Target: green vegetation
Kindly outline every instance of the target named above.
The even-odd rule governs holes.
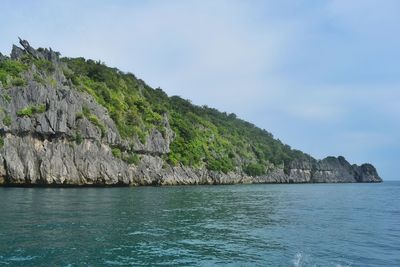
[[[54,65],[50,61],[42,59],[33,59],[31,56],[32,62],[39,70],[42,70],[46,72],[47,73],[51,73],[55,71]]]
[[[96,115],[92,114],[91,113],[88,117],[87,115],[88,120],[95,125],[100,128],[102,136],[105,136],[106,132],[106,129],[103,123],[101,123],[99,119]]]
[[[99,119],[96,115],[91,113],[89,109],[87,107],[83,107],[83,109],[82,113],[89,121],[100,129],[102,137],[104,137],[106,133],[106,128],[105,126]],[[79,112],[78,115],[79,116],[80,116]]]
[[[111,149],[111,151],[114,157],[121,159],[127,163],[130,164],[137,164],[139,161],[139,156],[133,152],[122,152],[120,148],[116,147],[115,147]]]
[[[83,138],[80,132],[78,131],[77,130],[74,137],[74,141],[79,145],[82,143],[83,139]]]
[[[4,137],[2,136],[0,136],[0,148],[3,148],[4,144]]]
[[[42,76],[37,73],[35,73],[34,72],[33,77],[36,82],[44,85],[45,84],[45,80],[41,77]]]
[[[43,59],[37,59],[28,54],[24,54],[19,60],[15,60],[7,59],[0,62],[0,81],[5,88],[9,88],[13,86],[21,87],[26,85],[27,81],[22,74],[32,67],[32,65],[35,65],[36,71],[33,75],[34,80],[40,84],[44,84],[48,83],[52,86],[56,86],[56,82],[54,78],[48,75],[53,73],[55,70],[55,66],[51,61]],[[46,79],[43,78],[45,75]]]
[[[37,70],[43,74],[50,74],[54,72],[55,71],[55,67],[51,61],[44,59],[39,59],[35,58],[31,55],[26,53],[17,61],[27,66],[35,65]]]
[[[12,122],[11,116],[9,114],[5,114],[4,118],[3,119],[3,124],[7,126],[10,126]]]
[[[28,66],[22,63],[22,62],[9,59],[1,61],[0,62],[0,81],[6,89],[12,86],[22,86],[26,84],[26,82],[22,77],[22,73],[27,70]]]
[[[16,112],[17,116],[21,117],[25,116],[30,117],[34,115],[34,114],[38,114],[43,113],[46,111],[46,105],[44,104],[37,104],[39,105],[34,105],[26,107]]]
[[[22,86],[26,85],[26,81],[23,79],[19,77],[16,77],[11,80],[11,85],[14,86]]]
[[[75,115],[75,120],[77,120],[82,119],[84,115],[82,114],[84,113],[80,112]]]
[[[62,69],[66,78],[70,80],[76,89],[92,95],[97,102],[106,108],[110,116],[114,121],[122,138],[133,144],[137,137],[143,144],[150,132],[156,129],[165,136],[164,116],[167,116],[172,129],[175,133],[175,138],[170,146],[170,153],[162,157],[171,165],[181,164],[197,168],[205,167],[211,170],[228,172],[239,168],[249,175],[261,175],[267,172],[272,166],[284,166],[285,172],[293,159],[305,159],[309,156],[284,144],[279,140],[275,139],[272,134],[247,122],[237,118],[235,114],[230,114],[205,106],[196,106],[189,101],[176,96],[169,97],[161,88],[153,89],[132,74],[122,72],[115,68],[107,67],[101,62],[79,58],[62,58]],[[53,80],[54,65],[49,61],[36,59],[26,54],[21,60],[6,60],[0,61],[0,80],[5,88],[12,86],[22,86],[24,82],[21,74],[31,68],[32,64],[36,66],[36,73],[33,77],[36,82],[49,84],[55,87],[57,83]],[[75,115],[77,120],[85,117],[93,124],[100,128],[103,137],[106,133],[106,127],[102,121],[86,107],[82,112]],[[139,156],[128,151],[122,151],[118,148],[113,148],[113,154],[131,164],[139,160]],[[17,116],[28,116],[45,111],[45,105],[27,107],[17,112]],[[77,134],[74,139],[78,144],[82,141]]]
[[[6,92],[4,92],[1,96],[6,102],[10,102],[11,100],[11,96]]]
[[[206,167],[211,170],[229,172],[240,166],[248,175],[263,175],[271,164],[288,166],[291,161],[298,158],[304,158],[309,156],[300,151],[292,149],[278,140],[274,139],[272,134],[253,125],[237,118],[235,114],[227,114],[206,106],[199,107],[177,96],[169,97],[160,88],[152,89],[132,74],[122,72],[117,69],[107,67],[103,63],[81,58],[63,58],[68,67],[64,69],[65,76],[72,81],[77,88],[90,94],[109,111],[111,117],[115,122],[122,137],[131,140],[135,135],[143,142],[151,130],[155,128],[165,135],[165,130],[162,126],[163,114],[167,114],[172,128],[176,134],[175,138],[170,147],[171,151],[165,158],[169,164],[175,165],[180,164],[196,167]],[[115,149],[112,154],[121,155]]]
[[[262,165],[257,163],[251,163],[245,166],[244,165],[243,171],[247,174],[251,176],[257,176],[261,175],[265,173],[265,166]]]
[[[140,160],[138,155],[132,152],[131,153],[127,153],[123,154],[122,160],[123,159],[126,163],[131,164],[137,164],[139,161]]]
[[[121,158],[122,157],[122,153],[120,149],[118,148],[112,148],[112,152],[113,156],[117,158]]]
[[[136,135],[143,143],[149,131],[155,127],[161,130],[162,117],[163,111],[157,107],[156,103],[149,103],[143,96],[141,91],[148,88],[142,81],[137,80],[135,76],[131,74],[125,74],[116,69],[107,67],[101,63],[81,58],[69,59],[63,59],[69,67],[64,69],[64,74],[77,88],[90,94],[95,98],[97,102],[106,107],[117,126],[121,136],[125,138],[131,138]]]

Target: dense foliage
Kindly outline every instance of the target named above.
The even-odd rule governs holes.
[[[153,89],[132,74],[122,72],[117,69],[108,67],[102,63],[82,58],[63,58],[63,71],[66,78],[70,80],[78,90],[84,91],[92,95],[98,103],[105,107],[116,124],[121,136],[129,141],[134,142],[137,137],[143,143],[151,130],[156,129],[165,135],[164,116],[168,117],[171,127],[176,135],[170,147],[171,151],[168,155],[164,155],[164,159],[170,164],[174,165],[181,164],[196,167],[205,167],[211,170],[227,172],[238,168],[253,176],[265,174],[271,166],[282,165],[287,167],[293,159],[309,157],[300,151],[292,149],[273,137],[272,134],[238,118],[233,114],[228,114],[206,106],[195,106],[189,101],[176,96],[169,97],[162,89]],[[55,70],[50,61],[28,59],[17,61],[7,59],[0,63],[0,80],[5,87],[12,85],[24,83],[20,81],[22,72],[34,64],[41,74],[50,73]],[[113,148],[113,155],[127,161],[133,163],[138,161],[137,155],[126,155],[117,148]],[[76,116],[85,116],[94,124],[104,131],[103,123],[86,109],[83,113]],[[19,112],[18,116],[28,116],[33,113],[42,111],[44,107],[29,107]],[[46,81],[46,75],[40,75],[35,78],[39,82]],[[81,138],[78,134],[75,141],[80,142]]]
[[[17,116],[21,117],[26,116],[30,117],[35,114],[37,113],[41,113],[45,112],[46,108],[46,105],[44,104],[38,104],[40,105],[36,105],[28,106],[16,112]]]
[[[21,76],[22,73],[27,70],[27,65],[26,65],[19,61],[16,61],[8,59],[6,60],[0,61],[0,81],[5,88],[8,88],[12,86],[21,86],[25,85],[25,81],[24,80]]]
[[[144,83],[136,79],[134,75],[130,74],[125,74],[116,69],[109,68],[98,62],[81,58],[64,59],[68,66],[64,71],[65,76],[70,79],[79,90],[85,91],[94,96],[97,102],[107,108],[112,118],[117,126],[121,136],[126,138],[136,135],[143,143],[147,132],[154,127],[161,129],[162,116],[160,114],[162,110],[157,110],[142,96],[141,91],[144,87]]]

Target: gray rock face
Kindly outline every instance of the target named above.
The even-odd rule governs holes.
[[[30,46],[30,44],[25,40],[21,40],[23,39],[19,38],[19,42],[25,50],[25,51],[31,55],[35,58],[38,59],[42,59],[44,58],[41,53],[40,53]]]
[[[381,180],[373,166],[369,164],[359,166],[351,165],[342,157],[331,157],[318,161],[312,159],[292,162],[287,171],[281,166],[270,168],[265,176],[250,177],[239,169],[234,172],[224,173],[181,166],[169,166],[161,157],[170,152],[170,145],[175,135],[169,124],[167,114],[163,119],[163,133],[155,129],[148,135],[145,144],[132,137],[133,143],[122,140],[115,124],[104,107],[100,106],[90,95],[75,90],[65,78],[61,69],[62,64],[59,60],[59,53],[47,49],[35,50],[25,41],[19,40],[24,49],[14,46],[10,58],[17,59],[27,53],[39,59],[47,59],[55,63],[56,70],[48,78],[52,83],[40,83],[34,80],[35,66],[25,74],[28,85],[21,87],[13,87],[6,90],[0,86],[0,133],[4,144],[0,149],[0,184],[17,185],[158,185],[203,184],[266,183],[352,182],[380,182]],[[139,163],[130,165],[112,154],[112,148],[119,148],[125,153],[139,153]],[[91,115],[97,117],[104,129],[95,124],[82,113],[84,109],[89,111]],[[35,111],[27,115],[23,111],[33,107]],[[0,60],[5,57],[0,54]]]
[[[0,55],[0,62],[8,58],[5,56],[4,56],[1,52]]]
[[[317,162],[315,171],[312,176],[312,181],[315,182],[357,182],[354,176],[354,172],[352,166],[342,157],[334,158],[336,157],[328,157],[318,162]]]
[[[374,167],[369,164],[364,164],[360,166],[350,165],[344,157],[341,156],[337,157],[328,157],[322,160],[317,161],[313,159],[305,160],[300,162],[296,161],[292,163],[290,167],[289,182],[301,183],[305,182],[320,183],[340,183],[363,182],[380,182],[382,181]]]
[[[357,182],[380,182],[382,181],[380,177],[378,175],[376,170],[374,166],[370,164],[362,164],[361,166],[353,165],[353,168],[355,173],[355,177]]]
[[[25,51],[24,50],[20,48],[15,45],[13,45],[11,55],[10,54],[12,60],[13,59],[17,59],[22,57],[25,53]]]

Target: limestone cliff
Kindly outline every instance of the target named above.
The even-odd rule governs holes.
[[[239,167],[226,172],[209,170],[204,166],[186,166],[180,163],[171,165],[165,157],[170,151],[170,146],[176,135],[170,124],[168,114],[163,113],[161,125],[150,130],[142,140],[136,136],[129,138],[122,138],[117,127],[108,110],[98,103],[93,96],[77,88],[64,73],[65,65],[59,58],[60,54],[48,49],[34,49],[25,41],[21,40],[22,49],[14,45],[10,59],[21,60],[27,55],[35,59],[49,61],[53,70],[49,73],[40,72],[35,64],[31,64],[21,75],[22,83],[18,80],[7,82],[7,85],[0,83],[0,130],[1,138],[0,161],[0,184],[7,185],[156,185],[201,184],[266,183],[380,182],[381,179],[372,165],[366,164],[359,166],[351,165],[342,157],[331,157],[321,160],[316,160],[310,157],[292,161],[289,166],[269,164],[264,174],[250,176]],[[136,161],[123,160],[130,155],[136,155]],[[0,62],[9,58],[0,54]]]

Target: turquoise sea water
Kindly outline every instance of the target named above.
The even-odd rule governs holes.
[[[155,266],[159,265],[204,266],[400,266],[400,182],[385,182],[381,184],[332,184],[200,186],[117,188],[0,188],[0,266]]]

